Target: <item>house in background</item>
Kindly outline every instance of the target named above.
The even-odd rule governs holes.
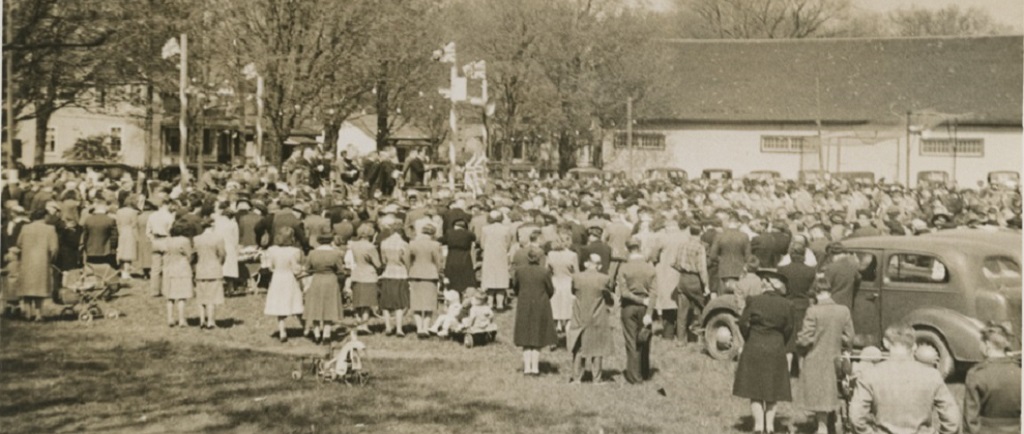
[[[660,111],[645,111],[640,103],[631,142],[621,129],[606,135],[600,152],[605,169],[632,170],[638,167],[673,166],[686,170],[692,178],[708,168],[731,169],[736,177],[758,170],[773,170],[794,179],[803,171],[870,172],[876,177],[914,185],[918,172],[943,171],[962,186],[974,185],[993,171],[1020,171],[1022,156],[1022,84],[1024,80],[1024,38],[1019,36],[959,38],[740,40],[667,41],[665,45],[672,73],[663,75],[670,100]]]
[[[364,156],[377,150],[378,117],[374,114],[355,116],[343,122],[339,130],[336,146],[337,157],[343,151],[347,152],[349,158]],[[404,159],[410,149],[432,149],[435,142],[429,133],[401,118],[396,118],[389,139],[389,145],[396,147],[400,161]]]

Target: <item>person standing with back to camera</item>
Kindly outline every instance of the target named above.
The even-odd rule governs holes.
[[[627,261],[620,266],[616,286],[621,302],[621,318],[626,350],[626,368],[623,375],[629,384],[639,384],[650,376],[650,333],[641,333],[651,325],[654,303],[655,290],[654,285],[656,271],[654,266],[648,262],[640,250],[640,243],[635,239],[630,239],[626,245],[628,254]]]

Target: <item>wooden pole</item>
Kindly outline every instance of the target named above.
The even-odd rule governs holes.
[[[179,114],[179,133],[180,137],[179,146],[179,163],[181,176],[180,181],[184,187],[188,173],[186,166],[186,150],[188,141],[187,120],[187,105],[188,101],[186,92],[188,84],[187,59],[187,34],[182,33],[180,37],[180,63],[179,86],[180,109]]]
[[[262,75],[257,75],[257,86],[256,95],[257,111],[255,123],[256,133],[256,151],[257,149],[256,162],[263,162],[263,132],[262,123],[264,107],[263,95],[264,91],[264,80]]]
[[[908,110],[906,113],[906,130],[905,134],[906,142],[906,154],[905,163],[906,167],[905,174],[905,183],[907,188],[911,188],[910,181],[910,173],[911,169],[910,167],[911,145],[911,111]]]
[[[13,59],[13,54],[9,51],[8,53],[5,71],[6,77],[5,83],[6,87],[6,118],[7,138],[6,142],[7,148],[6,154],[7,156],[6,161],[8,169],[12,170],[16,169],[14,155],[14,137],[15,133],[14,110],[13,102],[14,98]],[[11,17],[11,7],[5,8],[8,15],[6,29],[6,35],[9,43],[12,38],[13,27]]]

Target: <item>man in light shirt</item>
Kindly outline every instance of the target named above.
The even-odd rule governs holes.
[[[170,211],[168,203],[163,196],[158,194],[148,200],[157,207],[157,211],[153,212],[150,216],[146,224],[146,235],[150,238],[153,247],[152,260],[150,272],[150,287],[152,295],[155,297],[161,296],[162,267],[163,255],[163,240],[168,237],[175,218],[174,214]]]

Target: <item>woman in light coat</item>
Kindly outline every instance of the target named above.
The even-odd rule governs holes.
[[[422,337],[430,336],[428,332],[431,322],[432,313],[437,307],[438,284],[443,266],[443,258],[441,244],[435,240],[436,230],[431,223],[422,228],[420,233],[409,245],[409,275],[410,309],[413,313],[417,329],[417,336]]]
[[[820,279],[815,284],[816,304],[808,308],[796,340],[797,347],[805,353],[801,370],[796,389],[795,403],[803,409],[814,412],[818,425],[817,433],[823,434],[828,432],[827,426],[828,414],[839,409],[840,403],[834,360],[840,356],[843,349],[850,347],[855,333],[850,311],[846,306],[838,304],[831,298],[831,289],[827,281]]]
[[[349,249],[355,264],[351,275],[352,287],[352,303],[357,315],[358,326],[356,331],[364,333],[370,333],[368,323],[371,311],[379,305],[379,279],[378,272],[382,265],[378,248],[371,242],[377,232],[372,223],[363,223],[356,231],[356,239],[349,243]]]
[[[235,217],[234,211],[228,208],[227,202],[220,204],[217,212],[213,214],[213,230],[224,240],[224,249],[225,255],[222,267],[223,280],[227,287],[228,293],[233,293],[235,285],[238,284],[239,270],[239,260],[238,255],[239,251],[240,235],[238,223]]]

